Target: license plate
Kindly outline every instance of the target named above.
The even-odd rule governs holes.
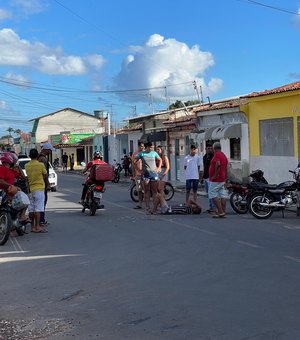
[[[102,198],[102,193],[100,192],[95,191],[94,193],[94,197],[97,198]]]

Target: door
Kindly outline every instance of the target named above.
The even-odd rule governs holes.
[[[175,172],[176,180],[180,180],[180,150],[179,139],[175,139]]]

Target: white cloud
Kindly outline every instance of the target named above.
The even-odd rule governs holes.
[[[10,11],[3,9],[0,8],[0,21],[10,18],[12,15],[12,13]]]
[[[294,16],[293,20],[295,25],[299,28],[300,28],[300,8],[299,6],[297,13],[298,14]]]
[[[46,10],[48,6],[47,2],[42,0],[11,0],[11,2],[12,6],[16,7],[18,10],[19,11],[26,15],[30,15],[40,13]]]
[[[17,85],[26,86],[26,83],[29,87],[30,83],[30,80],[23,76],[24,75],[17,74],[10,72],[3,77],[7,80],[12,82]]]
[[[175,39],[166,39],[162,36],[158,34],[153,34],[143,46],[135,46],[131,48],[132,53],[125,58],[122,65],[121,70],[115,79],[114,87],[120,89],[126,89],[149,88],[164,86],[168,86],[168,93],[170,97],[179,97],[191,96],[193,93],[193,86],[173,86],[182,83],[196,81],[199,86],[200,84],[205,95],[211,95],[221,89],[223,83],[221,79],[213,78],[207,84],[204,78],[206,70],[214,65],[214,59],[212,53],[201,51],[199,46],[195,45],[190,48],[187,44],[180,42]]]
[[[100,62],[101,56],[88,56],[84,58],[77,56],[65,56],[61,48],[50,48],[39,42],[32,42],[22,39],[11,29],[3,28],[5,29],[0,30],[0,48],[1,52],[0,57],[0,65],[7,66],[19,66],[32,68],[44,73],[53,75],[57,74],[62,75],[82,75],[88,73],[89,68],[94,68],[99,69],[99,67],[103,65],[103,58],[102,61],[102,65]]]
[[[104,58],[100,55],[96,54],[92,55],[90,55],[84,58],[86,61],[88,63],[96,69],[98,70],[102,68],[102,67],[105,63],[106,62]]]

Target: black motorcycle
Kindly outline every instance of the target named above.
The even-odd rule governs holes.
[[[116,162],[115,166],[114,167],[114,177],[112,181],[114,183],[118,183],[120,179],[120,175],[122,171],[122,167],[120,163]]]
[[[256,182],[263,183],[267,184],[268,183],[264,177],[264,172],[258,169],[251,172],[249,176],[251,179],[251,183],[243,184],[232,182],[226,186],[229,192],[229,198],[231,206],[234,211],[239,214],[246,214],[249,209],[248,207],[249,199],[254,191],[257,190]]]
[[[298,196],[297,191],[300,192],[300,163],[295,171],[289,170],[293,175],[295,181],[289,181],[283,182],[277,185],[275,184],[267,184],[257,183],[257,192],[253,193],[249,205],[249,210],[251,214],[255,217],[259,219],[266,219],[272,216],[274,211],[280,211],[284,212],[285,209],[297,205],[298,201]]]
[[[8,241],[11,231],[15,231],[19,236],[23,236],[26,232],[26,229],[29,223],[27,221],[23,222],[19,222],[19,211],[12,208],[10,201],[6,193],[2,190],[0,190],[0,202],[1,200],[0,207],[0,245],[4,245]]]
[[[93,216],[95,215],[97,209],[103,209],[104,207],[105,206],[101,204],[102,195],[105,190],[104,185],[104,183],[100,184],[91,184],[88,188],[83,204],[82,212],[84,213],[86,209],[90,209],[90,215]]]

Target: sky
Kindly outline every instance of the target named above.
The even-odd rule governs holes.
[[[116,1],[82,0],[0,0],[0,136],[8,134],[7,128],[19,129],[25,132],[31,132],[33,119],[68,107],[91,114],[96,110],[105,110],[111,113],[112,125],[119,128],[126,118],[138,115],[154,113],[165,109],[177,100],[185,101],[201,99],[205,102],[217,100],[277,87],[300,80],[300,1],[288,0],[186,0]]]

